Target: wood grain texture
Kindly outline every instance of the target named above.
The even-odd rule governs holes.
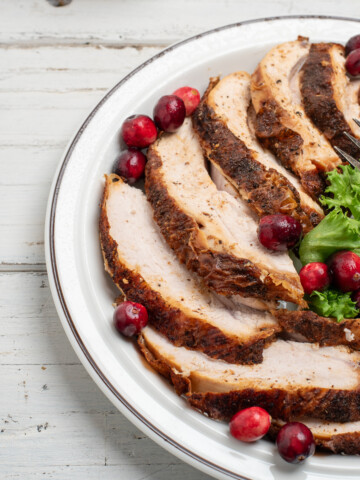
[[[172,477],[179,479],[185,475],[191,480],[200,480],[208,478],[167,453],[133,426],[105,397],[88,375],[66,339],[55,310],[45,273],[26,273],[11,272],[0,274],[0,374],[2,394],[0,398],[0,452],[2,468],[1,479],[12,479],[97,479],[104,475],[104,479],[166,479]]]
[[[136,465],[123,463],[115,466],[106,464],[101,466],[95,465],[73,465],[44,467],[19,467],[15,468],[2,465],[2,480],[17,480],[21,479],[32,480],[117,480],[185,480],[210,480],[210,477],[196,471],[190,467],[183,463],[171,463],[171,456],[168,464],[153,464],[149,458],[150,464]],[[133,455],[142,455],[142,449],[145,445],[137,439],[136,448],[133,452]]]
[[[0,437],[1,479],[8,480],[119,480],[204,480],[210,478],[176,459],[146,437],[116,410],[86,373],[66,338],[54,308],[45,272],[43,234],[46,202],[52,177],[65,147],[90,110],[112,86],[135,67],[159,51],[163,46],[217,26],[258,17],[304,13],[360,16],[358,0],[343,0],[340,8],[338,0],[281,0],[249,2],[245,0],[153,0],[73,0],[67,7],[55,8],[45,0],[1,0],[0,31],[0,348]]]
[[[299,2],[295,0],[258,0],[251,2],[247,0],[184,0],[180,3],[176,0],[100,0],[73,1],[70,5],[56,9],[44,0],[2,0],[2,25],[0,40],[3,44],[20,43],[26,45],[29,41],[37,43],[62,44],[71,44],[79,42],[96,44],[100,43],[118,46],[132,44],[165,45],[209,29],[243,20],[268,16],[287,15],[299,13],[351,16],[356,15],[356,0],[341,2],[341,10],[338,0],[303,0]]]
[[[27,48],[0,48],[0,172],[0,224],[4,233],[0,238],[0,260],[3,269],[12,264],[28,265],[35,264],[44,266],[43,229],[47,198],[52,178],[58,163],[68,142],[91,110],[100,100],[108,89],[116,83],[132,69],[159,51],[159,48],[126,48],[120,49],[89,47],[32,47],[28,44]]]

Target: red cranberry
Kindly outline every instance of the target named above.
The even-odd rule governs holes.
[[[345,63],[345,67],[347,71],[350,75],[355,77],[359,75],[360,75],[360,48],[357,49],[352,51],[348,56]]]
[[[259,223],[258,233],[258,237],[261,244],[268,249],[276,251],[284,251],[296,245],[300,238],[302,231],[301,224],[295,219],[293,217],[281,214],[275,214],[262,217]]]
[[[128,147],[146,148],[157,139],[157,130],[155,125],[152,119],[145,115],[132,115],[125,120],[122,126],[121,131],[121,135],[124,141]]]
[[[271,422],[271,417],[265,410],[259,407],[251,407],[240,411],[233,416],[230,422],[230,432],[235,438],[244,442],[253,442],[263,437],[269,430]]]
[[[143,176],[146,162],[146,158],[144,154],[140,151],[134,148],[130,148],[122,153],[115,162],[113,169],[114,173],[126,179],[129,184],[133,184],[137,180]]]
[[[125,301],[117,306],[114,312],[113,319],[114,324],[117,330],[124,335],[129,337],[140,333],[141,330],[147,325],[148,319],[148,314],[146,309],[143,305],[129,301]]]
[[[173,92],[173,95],[175,95],[182,99],[184,102],[186,110],[186,116],[189,116],[194,112],[198,105],[200,101],[200,94],[198,90],[197,89],[186,86],[180,88]]]
[[[360,310],[360,290],[358,290],[352,293],[351,298],[355,303],[356,301],[356,308]]]
[[[182,99],[174,95],[168,95],[161,97],[155,106],[153,114],[155,123],[158,127],[158,128],[167,132],[173,132],[177,130],[183,123],[185,118],[186,112],[185,105]]]
[[[301,283],[306,294],[311,294],[314,290],[318,291],[322,291],[326,289],[330,284],[330,277],[328,267],[325,263],[318,262],[314,262],[306,265],[300,270],[299,274]]]
[[[360,35],[355,35],[349,39],[345,46],[345,55],[348,56],[352,51],[360,48]]]
[[[303,463],[308,458],[315,454],[315,444],[313,435],[308,427],[302,423],[298,422],[292,422],[284,425],[279,432],[276,439],[276,445],[283,459],[290,463]]]
[[[334,285],[341,291],[344,292],[354,291],[360,288],[360,257],[351,251],[340,251],[331,256],[329,262],[330,272],[333,278]]]

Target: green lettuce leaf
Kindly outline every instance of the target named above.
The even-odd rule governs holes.
[[[330,182],[330,186],[326,188],[325,193],[332,194],[333,198],[322,196],[320,200],[322,204],[330,209],[338,207],[348,208],[355,219],[360,220],[360,171],[348,165],[339,167],[342,171],[342,175],[335,169],[327,173],[327,178]]]
[[[333,210],[312,230],[306,235],[301,243],[299,251],[300,259],[303,265],[312,262],[325,262],[330,255],[340,250],[350,250],[360,255],[360,222],[348,216],[338,207]]]
[[[356,307],[356,302],[353,302],[350,297],[351,292],[343,293],[333,290],[327,290],[323,292],[314,291],[310,294],[310,302],[311,309],[321,316],[328,317],[335,317],[339,323],[345,318],[356,318],[360,312]]]

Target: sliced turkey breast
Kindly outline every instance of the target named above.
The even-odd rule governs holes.
[[[248,306],[255,309],[272,311],[276,309],[279,304],[275,301],[264,301],[258,298],[248,297],[242,297],[238,295],[234,295],[230,297],[226,297],[219,295],[218,298],[223,302],[230,308],[233,308],[239,304]],[[227,181],[219,170],[211,162],[210,166],[211,178],[218,190],[227,192],[228,193],[241,202],[241,198],[237,190]]]
[[[245,72],[236,72],[222,79],[216,78],[211,79],[209,86],[192,118],[194,127],[206,156],[233,185],[255,213],[260,216],[277,213],[290,215],[299,220],[306,233],[323,218],[322,209],[304,190],[297,178],[280,165],[272,155],[262,149],[249,125],[250,119],[248,112],[251,101],[250,88],[250,75]]]
[[[311,342],[312,343],[316,342],[323,346],[347,345],[355,350],[360,350],[360,319],[346,319],[339,323],[333,318],[322,317],[309,310],[290,310],[282,308],[277,310],[272,309],[272,313],[278,321],[282,331],[282,336],[299,341]],[[215,184],[219,190],[224,190],[236,198],[240,198],[238,192],[223,176],[218,169],[211,165],[211,176]]]
[[[309,427],[313,434],[315,442],[318,448],[336,453],[352,455],[360,455],[360,422],[347,422],[343,423],[322,421],[306,418],[294,419],[303,423]],[[270,428],[269,435],[275,440],[278,432],[285,423],[284,421],[273,419],[272,424]]]
[[[225,192],[218,191],[206,170],[200,145],[192,128],[190,119],[186,119],[182,127],[175,134],[163,134],[148,150],[145,187],[148,198],[154,210],[154,217],[163,235],[182,263],[202,277],[209,288],[222,295],[241,295],[245,297],[254,297],[269,301],[280,299],[303,304],[303,292],[299,279],[292,262],[287,253],[274,254],[261,246],[257,238],[257,219],[244,201],[241,203]]]
[[[262,351],[267,342],[271,341],[280,329],[276,321],[270,314],[245,307],[236,306],[231,309],[225,307],[214,295],[210,294],[186,268],[180,264],[172,251],[164,241],[158,228],[152,218],[152,211],[143,192],[126,184],[115,174],[106,178],[105,188],[101,207],[100,226],[100,238],[106,268],[119,288],[124,292],[128,300],[141,303],[147,308],[151,324],[176,345],[199,350],[214,358],[218,358],[231,362],[256,363],[262,361]]]
[[[352,119],[360,119],[359,90],[360,80],[350,80],[346,74],[345,63],[345,50],[342,45],[330,43],[311,44],[309,55],[301,70],[300,77],[300,85],[303,103],[306,113],[319,130],[323,133],[333,146],[337,146],[356,158],[360,155],[357,148],[342,132],[347,132],[360,139],[360,129]]]
[[[317,344],[301,343],[279,340],[270,344],[263,354],[263,362],[259,365],[230,365],[218,360],[212,360],[201,353],[174,346],[164,337],[149,327],[143,330],[139,340],[139,345],[148,362],[158,371],[171,380],[179,394],[186,394],[189,403],[211,417],[219,419],[228,419],[241,409],[256,405],[265,409],[275,418],[286,420],[307,416],[330,421],[343,422],[360,420],[360,352],[351,352],[347,347],[321,347]]]
[[[346,345],[356,350],[360,350],[360,319],[346,319],[339,323],[333,318],[322,317],[309,310],[290,310],[282,308],[277,310],[272,309],[272,313],[278,321],[282,331],[282,336],[299,341],[311,342],[312,343],[316,342],[323,346],[327,346]],[[211,176],[215,184],[219,190],[224,190],[236,198],[240,198],[238,192],[223,176],[218,169],[211,165]]]
[[[346,319],[339,323],[335,319],[331,318],[322,317],[311,311],[293,311],[282,309],[281,310],[273,311],[274,315],[278,320],[283,331],[305,341],[317,342],[321,345],[333,346],[338,345],[347,345],[356,350],[360,350],[360,323],[359,319]]]
[[[316,200],[323,192],[326,185],[324,176],[324,172],[330,171],[342,163],[328,141],[312,123],[306,114],[302,104],[299,83],[299,71],[309,52],[310,45],[306,39],[300,38],[296,41],[280,44],[269,51],[252,75],[251,88],[252,103],[256,112],[256,119],[255,124],[256,134],[263,145],[272,151],[285,167],[291,170],[298,176],[305,191]]]

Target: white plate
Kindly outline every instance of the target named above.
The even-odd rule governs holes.
[[[86,120],[72,141],[54,179],[48,206],[46,228],[46,257],[51,289],[57,309],[65,330],[76,352],[93,379],[118,409],[151,438],[175,455],[216,478],[226,479],[230,478],[259,480],[268,479],[318,480],[323,479],[359,479],[360,463],[359,458],[330,455],[316,455],[301,466],[294,467],[283,462],[275,453],[275,445],[264,440],[252,445],[243,444],[229,438],[227,424],[213,421],[189,408],[184,400],[178,397],[170,386],[147,366],[131,341],[125,340],[114,332],[111,321],[113,309],[112,303],[117,293],[104,271],[98,238],[98,207],[103,186],[102,175],[110,171],[115,157],[119,151],[118,135],[121,124],[126,117],[134,113],[150,114],[157,99],[183,85],[191,85],[203,92],[210,76],[224,75],[237,70],[252,72],[257,63],[272,45],[295,39],[298,35],[309,36],[312,41],[331,41],[344,42],[360,30],[359,21],[350,19],[309,17],[286,17],[251,21],[215,29],[179,43],[163,51],[143,64],[116,85],[104,98]]]

